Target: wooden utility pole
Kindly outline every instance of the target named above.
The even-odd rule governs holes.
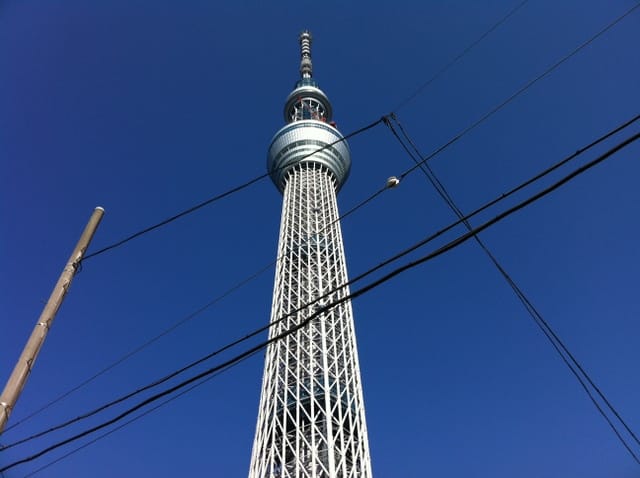
[[[69,259],[42,312],[4,389],[0,398],[0,434],[2,433],[9,417],[33,367],[36,359],[57,312],[70,286],[77,269],[102,218],[105,210],[98,206],[94,211]]]

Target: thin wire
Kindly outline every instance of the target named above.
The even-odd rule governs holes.
[[[529,314],[532,319],[544,334],[569,369],[577,379],[594,405],[612,429],[615,434],[625,447],[630,451],[629,445],[598,403],[582,377],[576,370],[574,366],[579,370],[610,410],[633,438],[639,446],[640,444],[635,434],[604,394],[591,378],[550,325],[544,318],[516,282],[504,268],[482,240],[476,235],[474,239],[482,249],[516,295]],[[453,212],[463,223],[469,232],[473,229],[470,222],[463,219],[464,215],[452,198],[429,164],[424,164],[419,167],[426,177]],[[417,155],[421,157],[420,151],[397,118],[394,119],[405,139],[411,146]],[[418,161],[399,136],[392,124],[388,124],[392,133],[396,138],[413,161],[417,164]],[[564,352],[574,365],[569,362],[563,353]]]
[[[420,162],[399,176],[401,180],[414,171],[421,164],[425,163],[452,145],[469,132],[474,129],[534,84],[589,44],[635,10],[640,4],[637,4],[626,12],[542,73],[542,74],[531,80],[521,88],[478,120],[460,132],[450,140],[426,157],[421,158]],[[162,226],[228,195],[240,190],[269,175],[268,172],[244,184],[195,206],[155,225],[138,232],[118,242],[97,251],[84,257],[85,260],[117,247],[150,231]],[[346,136],[342,139],[328,145],[310,154],[315,154],[332,145],[368,130],[381,122],[389,123],[388,117],[384,116],[378,120]],[[474,46],[526,3],[522,2],[497,24],[459,56],[460,57]],[[67,394],[49,404],[6,429],[7,431],[35,415],[67,395]],[[421,89],[427,86],[433,80],[429,80]],[[383,191],[381,190],[374,194],[375,197]],[[451,64],[460,58],[456,57]],[[534,182],[537,177],[529,181]],[[98,376],[105,372],[98,372]],[[97,377],[91,377],[89,381]],[[82,383],[79,387],[86,385]]]
[[[620,16],[539,75],[530,81],[475,122],[460,132],[455,137],[422,160],[421,163],[425,162],[438,154],[489,118],[534,84],[546,76],[581,50],[587,46],[638,8],[640,4],[636,4]],[[268,172],[243,184],[198,204],[186,210],[149,227],[135,233],[117,242],[84,257],[83,261],[120,246],[136,238],[197,210],[243,189],[268,176]],[[366,126],[355,131],[303,157],[303,159],[326,149],[338,143],[372,128],[385,120],[385,116]],[[418,167],[417,165],[401,175],[401,179]]]
[[[121,364],[157,341],[175,330],[223,299],[250,282],[279,262],[282,258],[278,258],[230,288],[217,297],[167,328],[163,331],[127,353],[87,379],[52,400],[6,429],[5,432],[25,422],[93,381],[102,375]],[[202,361],[196,361],[186,366],[175,374],[171,374],[125,396],[121,397],[98,408],[38,433],[16,441],[4,446],[0,445],[0,452],[55,431],[89,417],[95,414],[162,383],[178,374],[198,365]],[[321,232],[347,217],[366,205],[390,187],[386,185],[350,209],[325,227]],[[253,334],[242,338],[240,342],[254,336]],[[223,352],[226,348],[216,351],[216,354]]]
[[[356,291],[319,308],[307,318],[280,334],[272,337],[224,362],[179,383],[142,401],[113,418],[50,446],[34,454],[5,466],[0,471],[3,472],[21,464],[32,461],[47,453],[108,426],[135,412],[139,409],[159,399],[223,369],[244,360],[258,351],[277,341],[281,340],[299,330],[308,324],[315,318],[340,304],[359,297],[404,272],[433,259],[457,247],[484,230],[554,191],[563,185],[597,165],[640,138],[640,133],[636,133],[593,160],[578,168],[551,185],[517,204],[472,230],[462,235],[428,254],[397,268],[376,280]],[[639,465],[640,461],[630,449],[629,451]],[[343,285],[335,290],[347,287]],[[273,321],[267,328],[277,322]]]
[[[128,242],[159,228],[215,202],[242,190],[263,179],[270,175],[270,171],[252,179],[242,184],[206,200],[179,213],[130,235],[121,240],[102,248],[97,251],[87,255],[82,259],[82,263],[87,260],[123,245]],[[374,127],[382,122],[383,118],[377,120],[359,129],[302,157],[301,161],[309,157],[348,139],[364,132]]]
[[[464,217],[464,220],[469,220],[477,215],[511,196],[536,180],[538,180],[572,159],[578,155],[587,151],[603,141],[607,138],[639,119],[640,115],[592,142],[588,145],[579,149],[574,153],[530,179],[526,181],[479,207]],[[376,271],[432,241],[457,226],[463,223],[463,220],[458,220],[439,230],[410,247],[384,261],[365,273],[352,279],[349,284],[354,283],[369,274]]]
[[[635,122],[640,118],[639,114],[610,131],[604,134],[584,147],[580,148],[572,154],[536,175],[531,179],[525,181],[514,188],[482,206],[460,220],[437,232],[406,251],[396,255],[367,272],[352,279],[347,285],[350,285],[360,280],[369,274],[398,259],[438,237],[454,227],[501,201],[560,167],[576,157],[604,141],[613,135],[621,131]],[[387,188],[383,188],[359,203],[344,214],[334,222],[341,220],[365,205]],[[32,436],[9,445],[1,449],[5,449],[25,442],[36,437]],[[245,340],[267,329],[262,328],[240,340],[241,341]],[[270,267],[278,261],[278,259],[262,269],[265,270]],[[63,426],[57,426],[53,429],[59,429]],[[291,313],[298,313],[302,308]],[[191,314],[192,318],[199,312]],[[40,433],[36,436],[42,436],[45,433]],[[231,292],[229,289],[223,296]],[[202,310],[206,309],[206,306],[200,309]],[[30,417],[27,417],[21,421],[24,421]],[[187,365],[186,369],[192,368]],[[22,422],[17,422],[15,426]],[[220,350],[217,353],[224,351]]]
[[[119,430],[136,421],[151,413],[195,389],[238,364],[235,364],[210,376],[178,393],[157,405],[145,411],[139,415],[102,434],[65,454],[35,470],[24,476],[23,478],[27,478],[33,476],[89,446]]]
[[[511,10],[494,24],[484,33],[439,70],[425,82],[417,88],[417,90],[402,101],[393,109],[395,113],[404,107],[422,93],[426,88],[458,62],[462,58],[481,42],[490,34],[505,22],[526,4],[529,0],[524,0]]]
[[[116,367],[175,330],[245,285],[259,276],[274,265],[278,261],[274,261],[236,284],[206,304],[173,324],[158,334],[137,347],[133,349],[102,369],[72,388],[61,394],[36,410],[15,423],[6,429],[5,432],[27,421],[90,383],[102,375]],[[18,441],[6,446],[0,446],[0,451],[20,444],[48,433],[59,429],[67,425],[63,424],[49,429],[48,430]],[[91,412],[88,416],[94,415]],[[73,423],[71,421],[66,424]]]
[[[112,244],[102,248],[97,251],[87,255],[82,260],[82,262],[102,254],[125,244],[137,238],[187,215],[215,202],[242,190],[270,175],[268,172],[252,179],[242,184],[197,204],[181,212],[163,220],[155,224],[130,235]]]
[[[640,118],[640,114],[635,117],[601,136],[584,147],[536,175],[531,179],[527,180],[477,209],[461,219],[438,231],[413,246],[381,263],[375,267],[351,279],[346,285],[352,285],[374,272],[399,259],[405,255],[430,242],[456,226],[463,223],[486,209],[507,198],[518,191],[531,184],[534,180],[538,180],[585,152],[632,124]],[[384,189],[378,191],[341,216],[338,221],[360,208],[381,193]],[[334,290],[324,296],[292,312],[274,323],[274,324],[299,312],[335,292]],[[232,347],[268,329],[269,326],[265,326],[231,344]],[[9,448],[43,435],[50,431],[46,431],[8,445],[0,450]],[[186,366],[182,370],[187,370],[200,363],[200,360]],[[67,425],[59,425],[50,430],[51,431],[59,429]],[[215,352],[214,355],[223,352],[226,347]],[[124,399],[118,399],[111,404],[120,403]],[[152,384],[141,390],[142,391],[151,388]],[[156,385],[167,380],[155,381]],[[140,392],[129,394],[129,398]],[[95,414],[90,412],[86,416],[91,416]],[[79,420],[70,420],[68,424]],[[274,265],[277,260],[268,266]],[[101,410],[106,409],[102,406]],[[210,358],[215,355],[206,357]]]
[[[476,121],[464,129],[446,143],[425,157],[417,164],[405,171],[399,178],[402,179],[419,167],[419,165],[425,163],[446,149],[492,116],[497,112],[535,84],[553,71],[558,67],[576,54],[594,41],[633,12],[640,7],[640,3],[636,3],[635,5],[607,25],[591,37],[562,58],[556,62],[539,75],[531,80]]]

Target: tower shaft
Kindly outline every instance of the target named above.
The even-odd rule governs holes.
[[[269,148],[268,169],[274,184],[284,195],[278,249],[278,257],[271,314],[270,339],[283,334],[317,313],[311,320],[294,332],[270,344],[267,350],[257,426],[253,449],[249,478],[371,478],[371,470],[362,391],[351,304],[348,300],[332,307],[332,303],[349,296],[347,272],[336,197],[337,192],[347,178],[351,164],[349,146],[331,121],[333,110],[328,99],[312,78],[311,57],[311,35],[306,31],[300,36],[301,52],[300,80],[285,102],[284,116],[287,123],[274,137]]]
[[[258,422],[249,478],[286,477],[342,478],[371,477],[370,461],[351,304],[347,301],[318,316],[297,332],[271,345],[267,352]],[[309,162],[302,163],[291,172],[285,186],[279,245],[279,257],[271,316],[273,322],[337,288],[318,307],[328,304],[348,295],[348,288],[338,288],[348,281],[335,192],[335,180],[325,166]],[[315,309],[309,308],[288,317],[271,328],[270,336],[276,336],[296,325],[313,313]]]

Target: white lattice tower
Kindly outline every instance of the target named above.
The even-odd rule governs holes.
[[[351,304],[347,301],[328,310],[288,337],[272,343],[267,350],[259,412],[249,478],[370,478],[371,472],[367,433]],[[268,167],[274,182],[284,195],[271,321],[270,338],[282,334],[325,306],[349,294],[348,287],[341,287],[348,281],[336,197],[336,193],[349,175],[350,155],[348,146],[331,121],[331,104],[312,78],[310,33],[305,32],[300,35],[301,53],[301,78],[286,101],[285,118],[289,123],[274,136],[269,150]],[[301,307],[323,296],[322,301],[298,312]]]

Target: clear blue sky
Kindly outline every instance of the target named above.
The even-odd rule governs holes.
[[[95,250],[264,172],[269,139],[282,125],[282,104],[298,76],[298,33],[307,27],[313,33],[314,76],[331,99],[339,128],[346,134],[386,114],[519,1],[294,2],[48,1],[5,0],[0,7],[0,378],[3,385],[93,207],[102,205],[107,212],[91,247]],[[640,476],[640,466],[635,464],[485,256],[469,243],[382,286],[354,302],[373,467],[375,477],[607,478]],[[267,179],[248,189],[84,264],[58,316],[10,424],[75,385],[274,260],[282,197]],[[640,146],[635,144],[553,194],[491,228],[481,236],[636,431],[640,431],[639,262]],[[476,208],[638,113],[640,11],[634,13],[435,159],[431,165],[464,211]],[[264,354],[259,355],[37,475],[46,477],[191,476],[243,477],[247,475],[259,399]],[[396,114],[425,153],[439,146],[636,3],[630,0],[588,1],[532,1]],[[268,321],[274,272],[270,270],[183,327],[0,439],[5,444],[74,416],[159,377],[260,326]],[[454,220],[420,172],[349,217],[342,224],[350,274],[354,276]],[[338,197],[344,212],[413,164],[387,130],[382,125],[351,140],[353,173]],[[66,436],[68,431],[0,454],[0,465],[29,454]],[[85,442],[79,442],[5,474],[19,478]],[[627,136],[631,131],[586,156],[590,159]]]

